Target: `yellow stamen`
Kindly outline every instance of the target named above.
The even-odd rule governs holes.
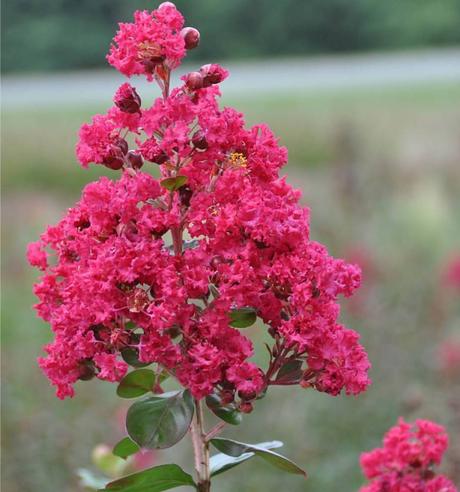
[[[231,166],[236,167],[247,167],[247,160],[245,156],[241,153],[236,152],[232,152],[229,156],[229,162]]]

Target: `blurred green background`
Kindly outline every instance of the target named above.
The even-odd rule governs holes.
[[[183,12],[189,25],[198,26],[205,39],[212,39],[212,43],[206,43],[191,57],[203,59],[210,57],[230,59],[262,56],[344,52],[432,46],[442,46],[460,43],[460,0],[388,0],[381,2],[370,0],[222,0],[177,0],[176,4]],[[76,68],[99,67],[103,65],[107,47],[113,35],[113,29],[117,22],[130,20],[133,9],[152,8],[153,2],[149,0],[7,0],[2,3],[2,40],[8,47],[3,59],[3,68],[8,71],[29,70],[50,70]]]
[[[289,149],[288,180],[303,190],[303,200],[312,210],[312,237],[327,244],[333,254],[361,264],[365,279],[360,293],[343,303],[342,321],[361,332],[373,364],[371,389],[361,397],[334,397],[290,387],[273,389],[238,429],[229,429],[225,434],[250,442],[279,439],[285,442],[282,452],[307,468],[309,479],[280,474],[256,459],[215,479],[215,491],[300,491],[315,492],[356,491],[363,482],[359,466],[359,454],[378,445],[384,432],[403,414],[408,420],[420,417],[433,419],[447,426],[453,439],[443,470],[460,481],[460,376],[442,369],[438,345],[460,334],[460,291],[444,283],[442,274],[453,255],[460,254],[460,54],[454,45],[460,42],[460,1],[362,0],[210,1],[179,2],[189,23],[202,31],[202,45],[192,57],[209,61],[250,57],[253,61],[234,66],[235,84],[222,101],[246,113],[248,124],[266,121]],[[123,436],[122,424],[124,411],[112,385],[98,381],[78,385],[74,400],[59,401],[34,361],[50,337],[50,329],[34,316],[32,288],[35,276],[24,260],[25,248],[49,224],[56,222],[79,196],[82,185],[107,172],[95,166],[85,172],[75,162],[74,147],[79,126],[109,105],[111,93],[91,104],[76,94],[66,100],[70,81],[78,79],[83,94],[86,80],[97,81],[99,76],[89,72],[47,75],[50,70],[75,70],[104,66],[104,56],[118,20],[128,20],[133,9],[155,6],[149,1],[10,0],[2,3],[3,70],[13,72],[4,78],[2,125],[2,275],[3,467],[2,484],[4,492],[81,491],[75,471],[81,467],[91,468],[91,450],[99,443],[113,444]],[[435,48],[443,45],[452,49],[431,52],[418,76],[410,65],[419,67],[420,54],[414,50],[402,58],[378,58],[373,49]],[[178,462],[190,471],[191,449],[187,441],[155,456],[156,463]],[[265,58],[269,68],[250,89],[239,83],[258,71],[258,57]],[[318,66],[302,57],[365,50],[367,57],[325,56]],[[363,82],[346,77],[362,63]],[[375,61],[382,64],[378,77],[365,78]],[[288,73],[285,64],[271,55],[299,57],[290,60]],[[27,72],[19,77],[17,71],[43,71],[39,80]],[[402,75],[395,79],[384,75],[394,71],[395,62]],[[141,95],[150,100],[157,92],[153,86]],[[256,344],[260,344],[260,326],[251,332]],[[320,72],[314,85],[309,76],[310,68]],[[297,74],[295,66],[306,62],[303,73]]]

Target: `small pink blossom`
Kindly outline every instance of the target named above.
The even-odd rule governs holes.
[[[27,248],[27,257],[30,264],[42,270],[46,270],[47,266],[48,266],[47,261],[47,256],[46,252],[42,249],[42,245],[39,241],[34,243],[30,243]]]

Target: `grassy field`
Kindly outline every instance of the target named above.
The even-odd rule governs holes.
[[[290,151],[289,180],[304,191],[304,202],[312,208],[312,237],[326,243],[333,253],[363,264],[365,283],[356,298],[344,303],[343,321],[361,332],[373,364],[373,387],[359,398],[329,396],[290,388],[274,389],[238,429],[227,432],[251,442],[279,439],[285,442],[284,453],[306,467],[310,477],[305,481],[293,476],[281,475],[255,460],[233,473],[216,478],[216,490],[317,492],[356,491],[363,482],[359,466],[359,452],[376,446],[385,430],[402,414],[409,419],[420,417],[435,419],[448,427],[453,438],[445,470],[460,481],[460,443],[454,440],[460,433],[460,386],[439,372],[436,353],[439,342],[460,329],[459,299],[440,283],[440,273],[448,256],[460,248],[460,86],[455,84],[421,85],[416,86],[233,98],[223,101],[245,112],[249,123],[267,121]],[[79,384],[75,400],[59,401],[34,362],[50,335],[48,327],[34,316],[31,286],[35,277],[24,261],[25,246],[75,202],[83,185],[106,171],[94,167],[85,172],[76,164],[73,152],[79,125],[104,108],[59,107],[28,111],[9,111],[4,114],[2,159],[3,165],[3,294],[2,327],[4,420],[3,484],[5,492],[79,491],[75,470],[91,463],[91,449],[100,442],[114,443],[122,434],[119,423],[123,412],[113,386],[102,382]],[[191,451],[187,442],[157,455],[157,463],[176,461],[189,467]],[[256,328],[253,332],[257,345],[259,338]]]

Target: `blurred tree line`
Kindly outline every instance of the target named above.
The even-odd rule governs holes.
[[[451,45],[460,43],[460,0],[190,0],[177,0],[176,4],[184,12],[188,24],[199,28],[205,42],[191,57],[216,61],[227,58],[264,57],[275,55],[295,55]],[[4,71],[47,70],[95,67],[104,66],[104,58],[118,21],[130,21],[133,9],[156,8],[159,2],[146,0],[2,0],[2,63]]]

